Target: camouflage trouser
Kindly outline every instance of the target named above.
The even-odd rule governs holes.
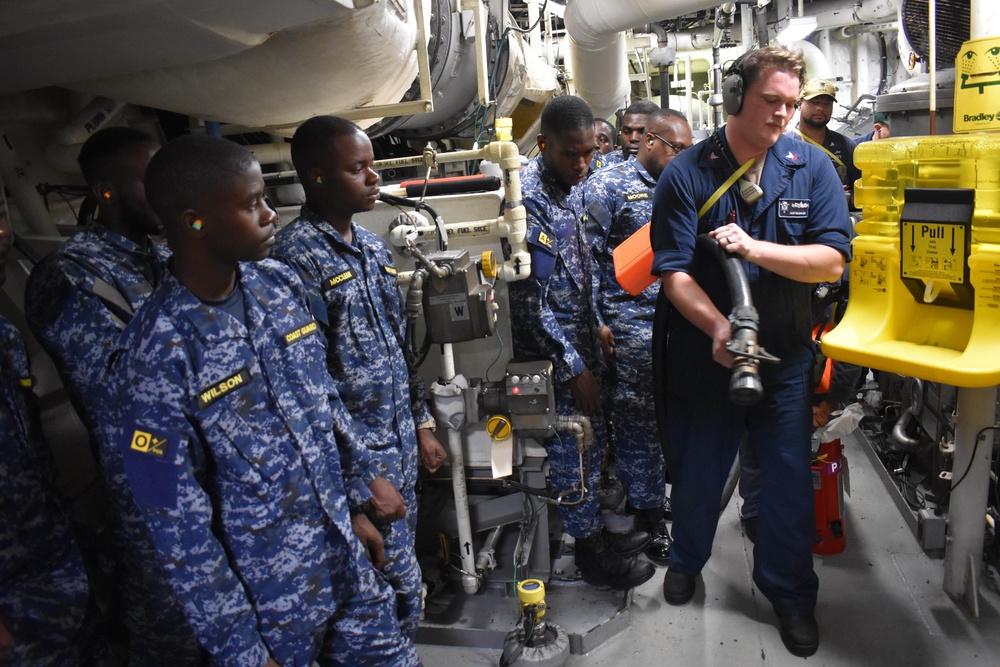
[[[81,663],[81,638],[87,606],[88,586],[81,557],[74,543],[69,545],[62,554],[38,554],[39,560],[22,569],[0,589],[0,617],[15,640],[10,662],[1,662],[22,667],[73,667]]]
[[[662,450],[658,437],[652,382],[651,342],[644,332],[625,332],[630,335],[616,334],[615,364],[616,370],[612,391],[615,429],[616,466],[630,505],[637,510],[661,506],[665,499],[665,468]]]
[[[597,532],[603,526],[599,514],[599,495],[601,476],[601,465],[606,444],[606,433],[602,416],[587,414],[594,429],[594,445],[591,450],[584,452],[582,461],[587,492],[580,504],[560,506],[560,514],[565,532],[576,538],[585,538]],[[579,489],[581,459],[577,449],[577,440],[571,433],[561,432],[556,436],[546,439],[544,443],[550,465],[551,484],[557,491],[567,491],[573,488]],[[561,384],[556,386],[556,411],[559,416],[568,416],[580,414],[567,384]],[[564,501],[572,502],[579,499],[578,492],[565,496]]]
[[[345,573],[351,584],[344,589],[349,593],[338,606],[337,612],[316,637],[319,643],[316,661],[321,667],[418,667],[422,665],[412,640],[401,631],[396,606],[396,595],[387,582],[371,566],[361,566],[358,573]]]
[[[123,616],[121,620],[128,633],[128,663],[130,667],[152,667],[165,664],[198,666],[208,664],[208,655],[201,647],[179,603],[174,597],[167,576],[153,551],[141,516],[123,517],[119,514],[114,525],[112,539],[118,546],[118,552],[111,563]]]
[[[395,521],[387,527],[380,529],[383,536],[386,562],[382,571],[397,595],[399,623],[404,634],[413,640],[418,629],[422,607],[422,597],[421,593],[422,573],[416,558],[414,543],[416,520],[418,510],[415,489],[416,469],[416,457],[414,453],[403,455],[397,447],[373,451],[384,477],[401,492],[407,511],[406,517]],[[404,466],[410,466],[414,469],[407,474],[402,471]]]
[[[415,522],[417,512],[415,490],[414,484],[400,490],[407,508],[407,517],[395,521],[383,531],[386,562],[383,572],[396,594],[399,623],[403,633],[410,639],[414,639],[419,625],[422,608],[422,597],[421,593],[422,573],[416,558],[414,542],[416,533],[411,527]]]

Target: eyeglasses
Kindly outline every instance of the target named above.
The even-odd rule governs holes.
[[[650,134],[673,150],[674,154],[676,155],[690,147],[687,146],[675,144],[665,139],[659,135],[651,132]]]

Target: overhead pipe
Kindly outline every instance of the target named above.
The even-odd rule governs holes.
[[[992,0],[972,0],[970,8],[970,40],[974,40],[1000,34],[1000,7]]]
[[[790,45],[803,51],[803,57],[806,67],[807,78],[827,78],[833,74],[833,69],[826,55],[819,47],[812,43],[804,40],[794,42]]]
[[[81,146],[91,135],[105,127],[120,114],[128,103],[96,96],[68,121],[51,139],[46,150],[46,156],[50,163],[60,170],[69,173],[76,173],[78,169],[77,157]]]
[[[715,15],[715,24],[712,41],[712,56],[713,90],[717,94],[710,99],[710,103],[714,103],[714,126],[717,130],[722,124],[723,119],[722,108],[722,66],[720,54],[720,49],[727,30],[732,24],[733,16],[735,12],[735,3],[727,2],[716,8]]]
[[[630,88],[623,31],[633,28],[716,6],[717,2],[701,0],[619,0],[610,3],[606,0],[576,0],[566,5],[565,23],[569,40],[569,61],[577,94],[591,106],[595,116],[608,117],[629,100]]]
[[[454,232],[456,236],[478,236],[494,235],[506,238],[511,246],[510,258],[498,264],[496,276],[507,283],[527,278],[530,272],[531,260],[526,241],[526,213],[523,205],[520,176],[521,161],[517,145],[509,141],[494,141],[479,149],[466,150],[438,153],[431,148],[426,149],[422,155],[376,161],[372,167],[377,171],[390,167],[421,166],[432,168],[444,163],[477,160],[486,160],[498,164],[503,172],[504,194],[506,203],[503,215],[495,219],[473,222],[455,223],[443,225],[449,234]],[[438,233],[434,227],[411,227],[402,224],[393,232],[398,236],[413,231],[428,236]],[[410,276],[402,271],[397,278],[404,284]]]

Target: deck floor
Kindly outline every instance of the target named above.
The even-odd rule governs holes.
[[[835,556],[815,557],[820,586],[817,614],[822,638],[818,653],[807,660],[810,665],[842,666],[907,665],[921,666],[1000,666],[1000,584],[991,578],[981,583],[978,618],[946,595],[942,588],[944,560],[925,555],[858,440],[847,440],[844,448],[850,462],[851,495],[846,501],[847,548]],[[786,651],[779,637],[775,613],[751,582],[752,545],[741,532],[736,501],[731,503],[721,518],[712,557],[704,571],[693,603],[675,609],[662,600],[663,567],[650,581],[635,590],[628,628],[586,654],[569,656],[568,666],[676,665],[765,665],[777,667],[803,663]],[[417,649],[426,667],[498,665],[500,651],[420,644]],[[559,624],[559,609],[550,609],[549,619]]]

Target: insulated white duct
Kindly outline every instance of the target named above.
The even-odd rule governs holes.
[[[578,95],[588,102],[597,117],[607,117],[628,102],[630,87],[623,31],[652,22],[656,22],[716,6],[720,2],[699,0],[574,0],[566,4],[565,21],[569,42],[568,57],[575,87]]]
[[[273,127],[275,132],[291,133],[297,125],[311,116],[397,102],[410,86],[417,72],[417,59],[413,56],[419,33],[414,2],[380,2],[358,9],[338,9],[328,1],[323,3],[329,19],[277,31],[257,45],[217,59],[144,70],[133,73],[69,82],[64,85],[89,93],[202,118],[255,128]]]

